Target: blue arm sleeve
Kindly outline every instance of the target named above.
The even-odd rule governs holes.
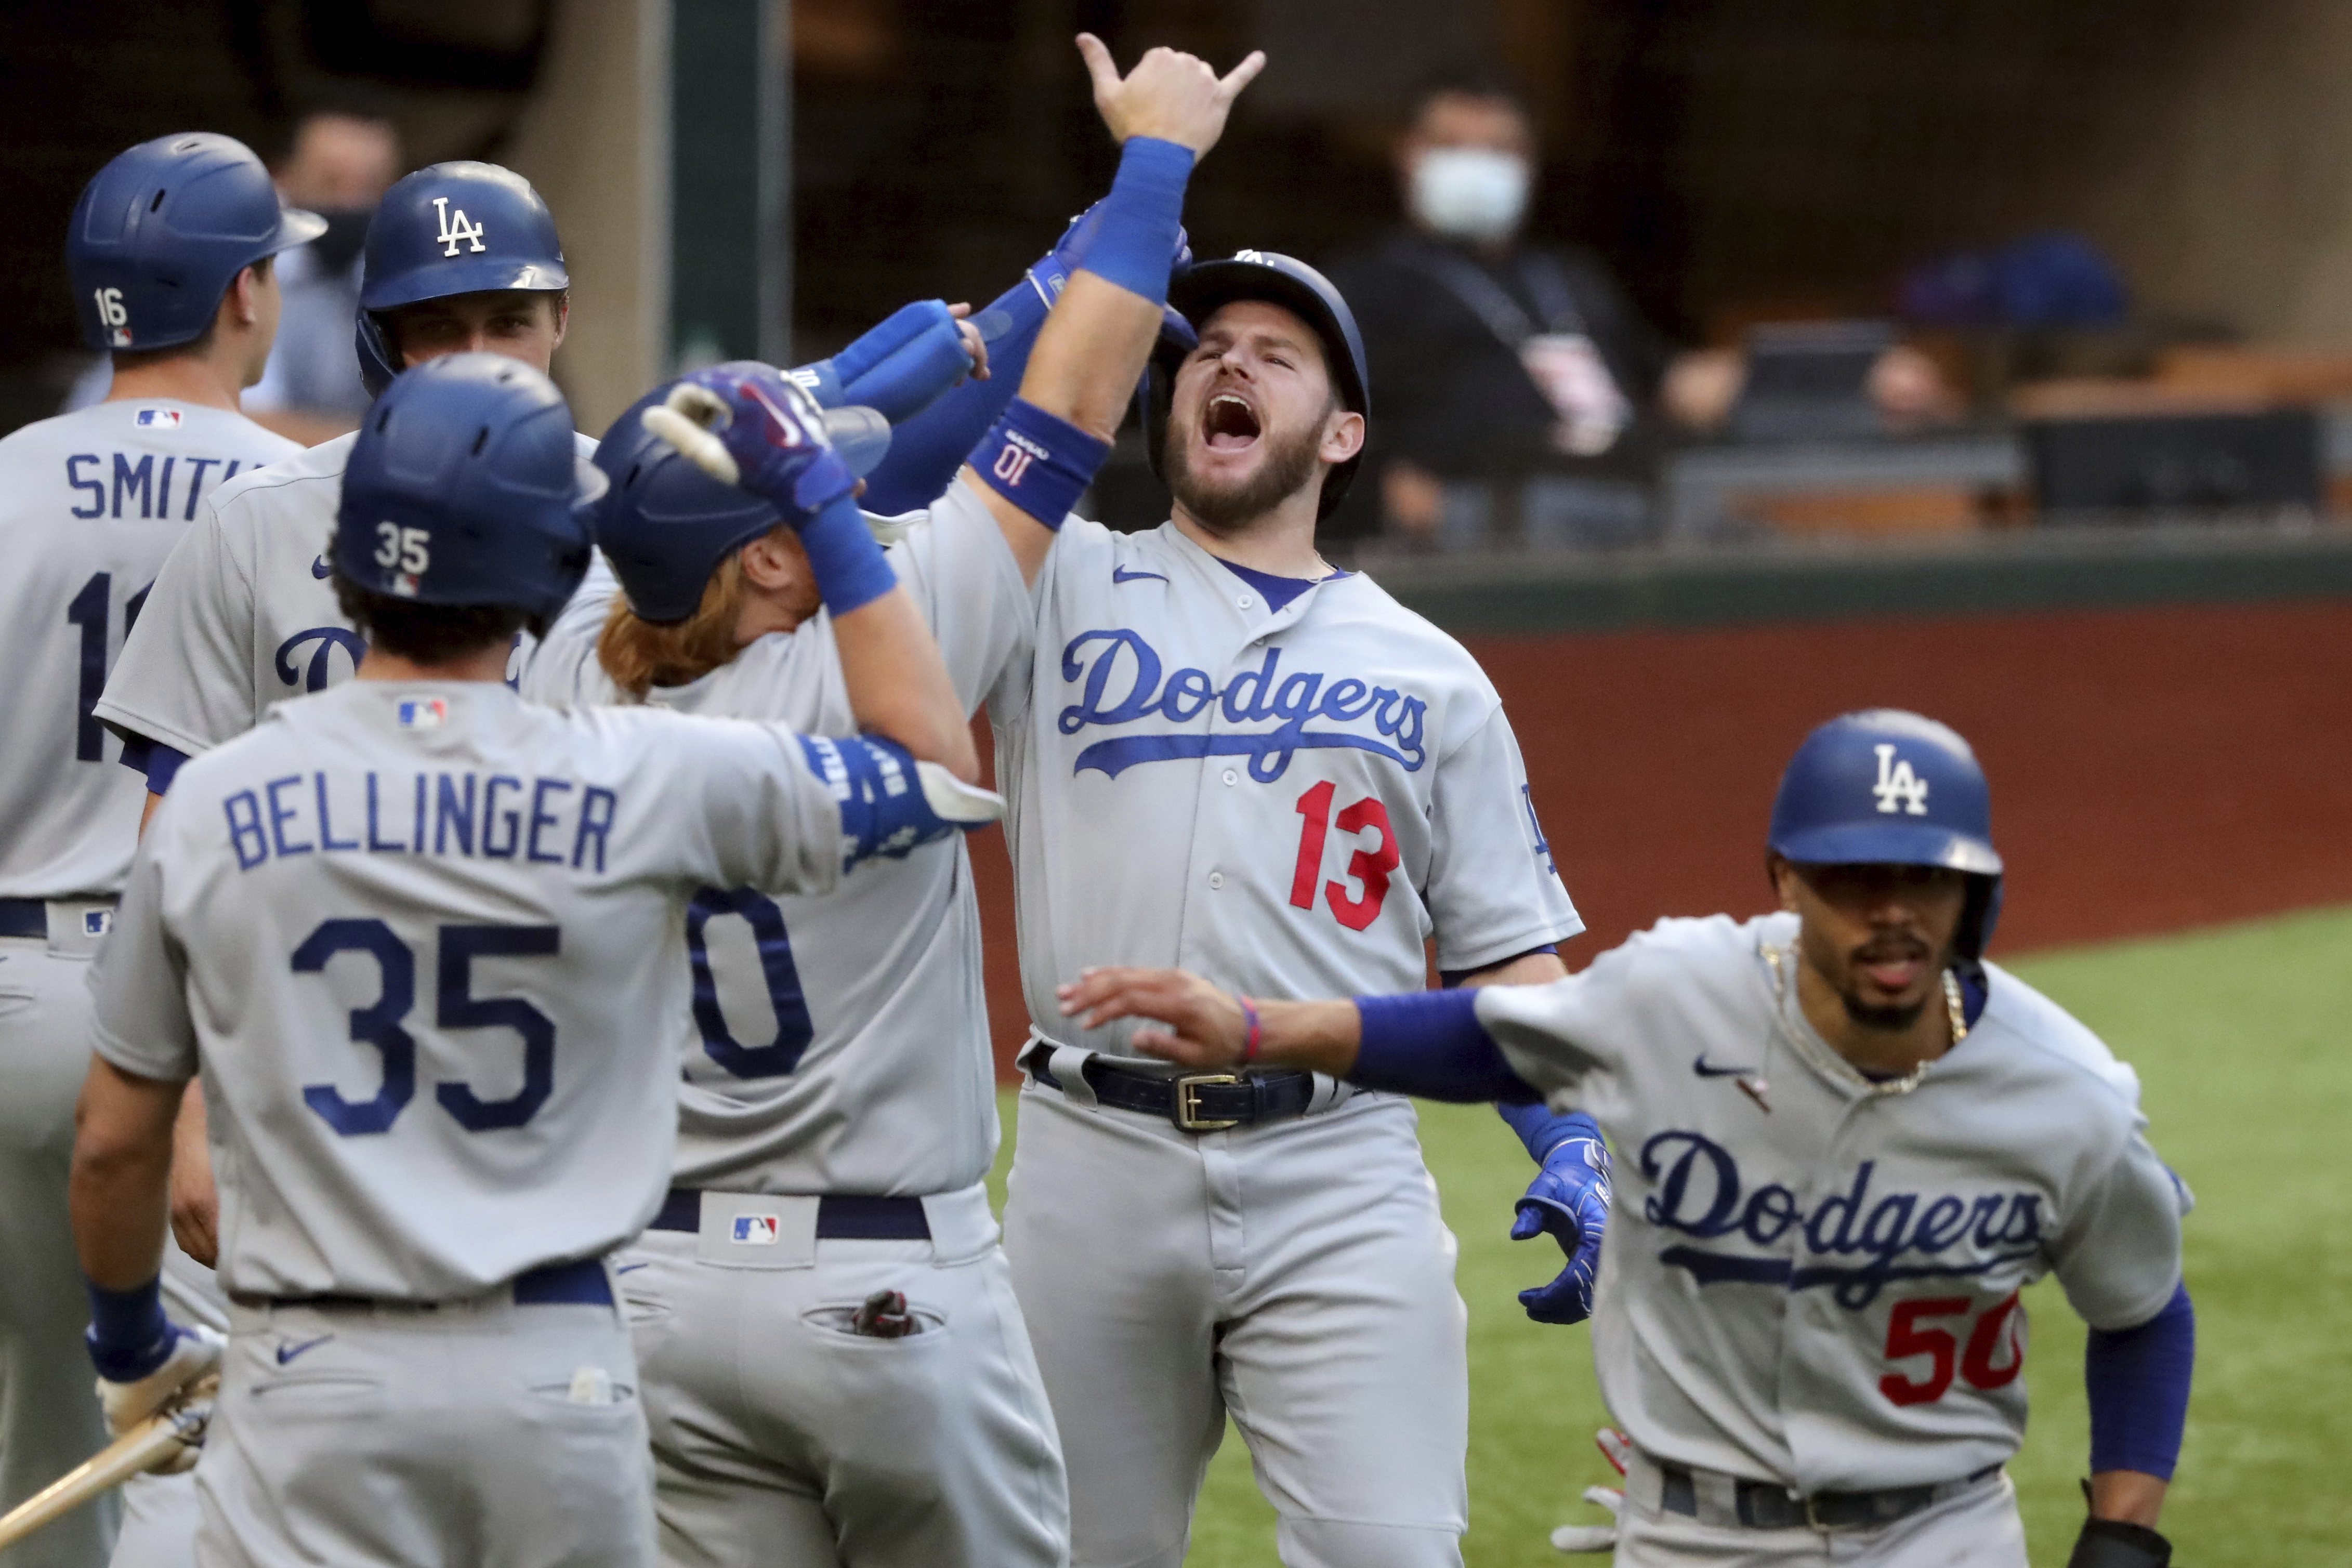
[[[928,507],[944,493],[970,452],[1009,407],[1021,384],[1029,355],[1051,308],[1046,287],[1036,281],[1039,268],[1035,268],[974,318],[988,346],[990,378],[967,378],[914,418],[895,427],[887,455],[866,477],[865,509],[890,516]]]
[[[1577,1138],[1602,1142],[1602,1134],[1594,1120],[1582,1113],[1556,1113],[1539,1100],[1529,1103],[1501,1103],[1496,1107],[1499,1114],[1519,1137],[1537,1164],[1543,1164],[1561,1143]]]
[[[1475,1014],[1475,990],[1450,990],[1356,998],[1362,1027],[1358,1057],[1347,1078],[1363,1087],[1453,1102],[1534,1101],[1541,1096],[1514,1071]]]
[[[2134,1328],[2113,1333],[2091,1330],[2085,1351],[2085,1375],[2091,1422],[2091,1470],[2134,1470],[2169,1480],[2174,1472],[2182,1438],[2194,1362],[2195,1327],[2193,1308],[2184,1282],[2157,1316]]]
[[[187,760],[187,754],[142,736],[126,734],[121,760],[123,765],[146,776],[150,792],[159,795],[167,793],[179,767]]]

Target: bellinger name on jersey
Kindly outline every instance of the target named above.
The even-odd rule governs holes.
[[[559,778],[525,779],[504,774],[416,773],[407,781],[370,770],[362,778],[295,773],[226,795],[222,804],[239,871],[249,872],[270,859],[322,852],[478,856],[582,868],[593,847],[594,871],[601,874],[618,800],[614,789]],[[338,837],[337,823],[352,837]]]
[[[1186,725],[1217,706],[1228,725],[1282,720],[1278,728],[1254,734],[1159,734],[1121,736],[1087,744],[1075,759],[1074,773],[1096,768],[1113,778],[1137,763],[1245,755],[1251,779],[1262,783],[1280,779],[1298,749],[1349,747],[1388,757],[1412,773],[1425,765],[1423,729],[1427,701],[1352,677],[1330,682],[1319,672],[1281,672],[1282,647],[1268,647],[1260,664],[1236,674],[1220,690],[1205,670],[1180,667],[1162,680],[1162,660],[1148,641],[1130,629],[1082,632],[1066,646],[1060,664],[1066,682],[1085,681],[1079,699],[1057,716],[1061,733],[1073,736],[1089,726],[1124,726],[1155,716]],[[1373,734],[1306,727],[1318,717],[1347,725],[1369,720]]]

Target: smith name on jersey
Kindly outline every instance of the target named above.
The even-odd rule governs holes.
[[[8,745],[0,754],[0,897],[49,898],[117,892],[128,871],[143,795],[136,777],[117,765],[121,745],[107,734],[97,710],[110,663],[142,617],[159,571],[214,490],[225,481],[300,449],[233,413],[175,401],[109,402],[26,426],[0,442],[0,531],[10,569],[0,591],[0,638],[10,653],[5,714]]]

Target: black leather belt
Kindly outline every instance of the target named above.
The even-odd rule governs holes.
[[[515,1305],[585,1304],[611,1306],[614,1300],[602,1258],[550,1265],[525,1271],[510,1281]],[[381,1305],[397,1310],[431,1312],[442,1303],[383,1299],[345,1294],[267,1297],[271,1306],[336,1310],[374,1309]]]
[[[14,937],[45,939],[48,936],[47,904],[52,901],[19,898],[0,898],[0,937]],[[117,903],[112,895],[90,895],[56,901],[66,903],[110,907]]]
[[[1767,1530],[1805,1528],[1822,1530],[1870,1528],[1888,1525],[1996,1475],[2001,1467],[1997,1464],[1972,1473],[1959,1482],[1934,1483],[1870,1491],[1827,1491],[1792,1498],[1785,1488],[1773,1483],[1735,1478],[1735,1507],[1738,1525]],[[1694,1473],[1685,1468],[1660,1462],[1662,1511],[1693,1518],[1700,1517]]]
[[[1181,1130],[1198,1134],[1302,1115],[1315,1094],[1313,1074],[1289,1070],[1261,1074],[1197,1073],[1163,1077],[1132,1071],[1090,1057],[1083,1070],[1098,1103],[1120,1109],[1164,1117]],[[1030,1051],[1024,1063],[1037,1082],[1060,1092],[1064,1088],[1046,1065],[1049,1049],[1040,1048]]]
[[[927,1217],[920,1197],[828,1194],[819,1197],[815,1235],[817,1239],[875,1239],[925,1240],[931,1239]],[[673,1188],[647,1228],[688,1232],[699,1231],[702,1189]]]

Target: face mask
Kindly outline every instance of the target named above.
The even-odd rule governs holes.
[[[1518,155],[1483,148],[1441,148],[1425,151],[1418,159],[1412,176],[1411,199],[1414,214],[1425,226],[1444,235],[1476,241],[1505,238],[1516,229],[1527,205],[1531,174],[1528,162]]]
[[[318,214],[327,222],[327,229],[310,245],[312,252],[330,274],[346,270],[362,249],[373,208],[324,209]]]

